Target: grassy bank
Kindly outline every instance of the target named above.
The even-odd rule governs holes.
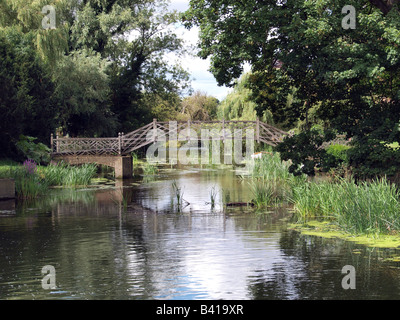
[[[28,160],[21,164],[7,160],[0,161],[0,178],[11,178],[15,179],[16,194],[18,198],[27,199],[32,199],[37,197],[46,193],[50,187],[58,186],[69,187],[87,186],[90,182],[97,172],[97,167],[93,164],[87,164],[80,166],[72,166],[65,164],[43,166],[39,166],[32,161]]]
[[[352,233],[386,233],[396,231],[400,231],[400,196],[398,188],[384,179],[380,179],[372,182],[365,182],[358,184],[351,180],[342,180],[338,182],[308,182],[295,188],[292,201],[293,202],[295,211],[300,218],[305,219],[320,217],[332,219],[338,224],[340,228]]]
[[[288,172],[288,164],[280,161],[278,154],[267,154],[261,159],[255,161],[250,187],[253,192],[253,202],[258,206],[271,205],[284,202],[292,204],[295,215],[299,221],[306,221],[311,219],[322,218],[331,221],[341,229],[354,234],[388,234],[400,231],[400,193],[398,187],[384,179],[377,180],[370,182],[355,183],[352,179],[345,179],[333,181],[310,181],[304,176],[296,177]]]

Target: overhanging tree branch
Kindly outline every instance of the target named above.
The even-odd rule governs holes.
[[[382,11],[384,15],[388,14],[395,4],[399,3],[399,0],[369,0],[370,3],[374,6],[378,8]]]

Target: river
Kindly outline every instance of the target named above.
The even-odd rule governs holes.
[[[400,262],[398,249],[373,248],[342,240],[303,235],[289,228],[292,216],[289,209],[284,207],[258,211],[250,207],[227,207],[222,204],[227,201],[247,202],[252,198],[247,184],[234,170],[205,170],[188,168],[184,170],[163,170],[153,179],[139,177],[133,180],[115,183],[111,182],[83,189],[54,189],[46,196],[31,202],[17,202],[15,209],[0,211],[0,299],[54,299],[58,300],[85,299],[134,299],[143,300],[158,299],[169,300],[230,299],[247,300],[270,299],[400,299]],[[341,270],[346,266],[353,266],[355,271],[355,289],[345,289],[341,283],[346,275]],[[182,205],[177,204],[173,183],[181,189]],[[44,279],[51,274],[54,287],[44,287]],[[49,274],[41,272],[44,266],[53,266],[54,272]],[[215,206],[210,203],[212,189],[215,195]]]

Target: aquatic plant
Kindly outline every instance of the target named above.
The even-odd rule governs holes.
[[[400,230],[400,196],[398,188],[385,179],[375,180],[371,182],[364,182],[357,184],[352,180],[347,180],[343,179],[336,183],[326,182],[311,182],[296,188],[292,200],[296,214],[299,218],[303,219],[319,217],[332,218],[342,229],[352,233],[386,233]]]
[[[48,185],[46,181],[40,177],[37,173],[37,167],[36,163],[32,160],[26,160],[22,166],[18,166],[10,168],[10,175],[15,181],[15,188],[16,194],[18,198],[27,199],[32,199],[37,197],[45,193],[48,189]]]
[[[94,164],[84,164],[80,166],[72,166],[61,162],[57,164],[51,164],[45,167],[39,167],[38,171],[44,178],[50,186],[62,186],[69,187],[86,186],[90,184],[92,178],[94,178],[97,172],[97,166]]]
[[[215,207],[216,202],[217,192],[215,188],[215,186],[211,188],[210,193],[210,202],[207,203],[210,204],[212,209]]]
[[[266,153],[259,159],[255,159],[249,185],[254,197],[253,202],[256,206],[265,206],[280,202],[286,202],[292,198],[293,190],[295,186],[304,184],[307,178],[303,175],[299,176],[294,176],[288,171],[289,165],[287,162],[281,161],[280,157],[278,153]]]
[[[36,173],[37,169],[37,165],[35,161],[31,159],[28,159],[24,161],[23,166],[27,174],[32,175]]]
[[[155,175],[157,172],[158,171],[157,166],[147,162],[146,162],[142,164],[143,174],[146,175]]]
[[[172,184],[172,188],[174,192],[178,212],[179,212],[185,207],[189,205],[190,203],[184,199],[183,198],[183,194],[184,194],[181,187],[178,187],[176,180],[174,180]]]
[[[181,207],[182,203],[183,196],[183,192],[182,192],[180,187],[178,187],[177,182],[174,180],[172,184],[172,186],[174,193],[176,201],[177,199],[177,204],[178,208]]]
[[[249,184],[251,192],[252,192],[253,196],[252,203],[259,208],[268,206],[272,205],[272,204],[274,200],[274,195],[275,189],[274,191],[273,181],[267,179],[263,177],[259,177],[261,178],[252,179]]]

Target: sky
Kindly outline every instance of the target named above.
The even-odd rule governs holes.
[[[198,57],[186,56],[180,62],[184,68],[190,72],[192,79],[192,87],[194,91],[201,91],[222,101],[232,89],[225,87],[219,87],[213,75],[208,71],[210,67],[210,61],[199,58]],[[188,30],[182,26],[177,29],[176,33],[182,37],[188,44],[195,46],[198,39],[198,30],[196,27],[190,30]],[[189,0],[170,0],[170,8],[175,9],[182,12],[187,10],[189,5]]]

